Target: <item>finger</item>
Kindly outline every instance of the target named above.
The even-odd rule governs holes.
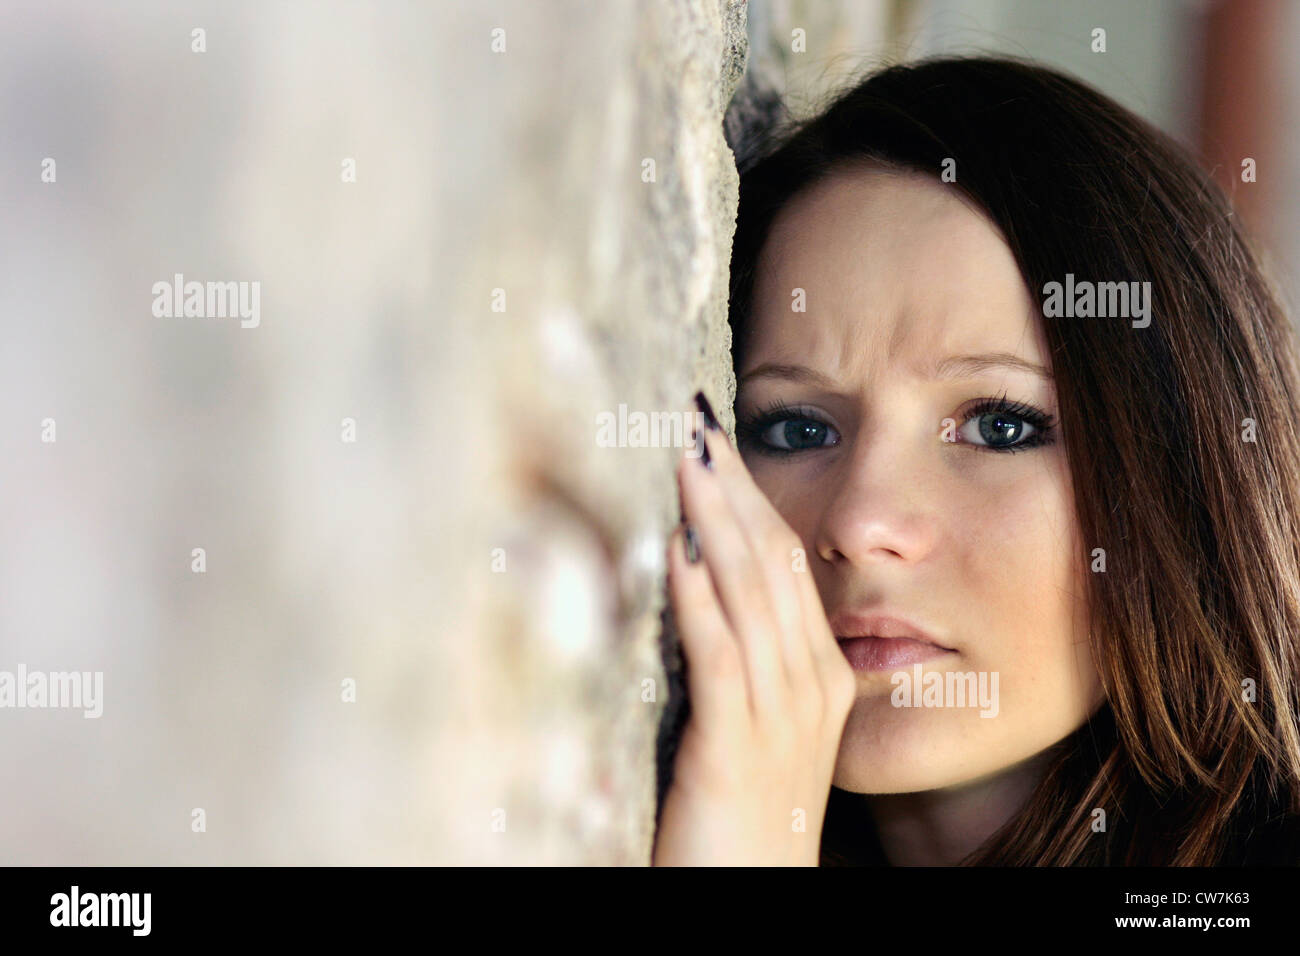
[[[774,567],[785,581],[785,569],[798,585],[799,606],[813,657],[827,650],[840,651],[828,622],[822,600],[811,571],[794,571],[794,549],[803,549],[803,543],[754,479],[740,454],[723,433],[714,431],[720,440],[710,441],[708,448],[714,457],[716,470],[734,480],[735,496],[732,501],[740,517],[741,526],[749,530],[755,542],[765,534],[778,543],[770,550],[772,554],[783,554],[787,561],[774,562]]]
[[[789,683],[782,658],[780,626],[770,603],[766,576],[727,499],[726,491],[715,472],[706,470],[701,459],[683,459],[677,467],[684,514],[699,536],[703,563],[707,566],[727,620],[743,651],[754,711],[784,709],[789,696]]]
[[[809,572],[804,575],[811,580],[798,588],[805,621],[809,622],[810,632],[808,641],[816,683],[819,687],[826,714],[846,717],[857,695],[857,678],[832,632],[812,576]]]
[[[703,562],[691,563],[686,554],[684,528],[680,524],[670,537],[668,548],[668,573],[670,593],[683,653],[690,671],[689,693],[693,713],[697,715],[705,732],[725,732],[748,714],[749,695],[742,652],[726,620],[707,567]]]
[[[810,643],[810,630],[820,622],[806,614],[807,603],[800,591],[809,586],[816,590],[807,573],[793,570],[797,549],[801,549],[802,543],[754,480],[743,460],[722,431],[706,429],[699,438],[706,440],[715,471],[728,494],[728,501],[736,515],[738,523],[758,559],[763,576],[767,583],[770,602],[780,626],[780,648],[787,675],[795,687],[816,678],[814,667],[815,649]]]

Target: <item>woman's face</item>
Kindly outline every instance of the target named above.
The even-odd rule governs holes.
[[[749,339],[743,352],[737,406],[744,458],[759,486],[802,539],[805,554],[791,559],[813,574],[836,636],[852,630],[843,616],[878,614],[906,620],[943,648],[880,639],[841,645],[855,665],[858,691],[842,740],[833,784],[860,793],[898,793],[955,786],[992,776],[1032,757],[1078,728],[1101,702],[1101,686],[1090,656],[1082,555],[1064,446],[1055,427],[1056,397],[1034,302],[999,231],[952,187],[924,175],[845,167],[795,197],[777,217],[760,258]],[[963,679],[977,694],[960,707],[947,673],[974,675]],[[868,622],[864,629],[890,639],[904,632],[888,624]]]

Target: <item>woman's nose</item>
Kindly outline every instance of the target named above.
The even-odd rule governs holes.
[[[864,443],[860,438],[850,454],[825,476],[830,493],[817,527],[816,551],[827,563],[845,562],[862,564],[923,561],[933,550],[941,528],[939,490],[934,477],[926,473],[923,450],[905,450],[895,436],[885,434]]]

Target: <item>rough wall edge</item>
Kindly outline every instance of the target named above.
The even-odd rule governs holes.
[[[717,325],[707,330],[713,349],[706,349],[706,358],[715,358],[715,365],[697,369],[695,384],[714,396],[723,425],[734,439],[735,374],[730,359],[730,327],[727,321],[730,259],[738,201],[739,176],[735,156],[723,125],[727,112],[744,75],[748,57],[747,16],[746,0],[718,0],[722,16],[723,54],[720,66],[716,121],[721,153],[727,160],[727,175],[717,185],[716,212],[724,212],[725,229],[718,236],[719,266],[712,298]],[[660,613],[659,647],[669,691],[656,735],[656,795],[654,827],[657,831],[665,797],[672,782],[673,766],[681,734],[690,716],[686,671],[670,602],[665,600]]]

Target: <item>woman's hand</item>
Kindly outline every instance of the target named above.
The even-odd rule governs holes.
[[[713,426],[700,432],[698,441],[708,441],[700,458],[683,457],[677,468],[685,521],[698,540],[699,562],[689,562],[683,526],[670,538],[668,565],[670,591],[690,680],[691,713],[676,756],[674,780],[665,800],[654,851],[653,865],[818,865],[821,831],[842,732],[855,696],[856,680],[831,631],[810,571],[794,571],[795,551],[803,545],[754,482],[723,431]],[[706,402],[702,404],[707,420],[714,421]]]

